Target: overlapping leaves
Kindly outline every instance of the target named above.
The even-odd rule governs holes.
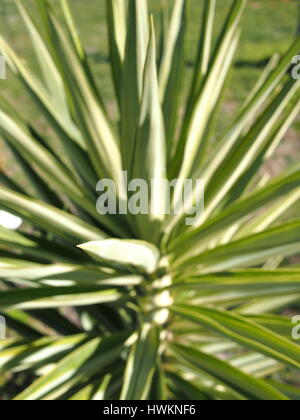
[[[0,343],[0,368],[2,373],[31,372],[37,379],[15,399],[21,400],[40,399],[201,399],[300,399],[298,391],[269,377],[286,368],[299,369],[299,346],[290,340],[290,320],[278,314],[279,310],[300,299],[300,276],[298,267],[289,267],[286,258],[300,252],[300,223],[298,219],[288,222],[279,221],[282,215],[299,201],[299,163],[264,184],[258,183],[257,172],[272,155],[299,111],[300,82],[286,77],[292,57],[300,51],[300,41],[296,40],[283,57],[274,56],[227,131],[218,140],[210,131],[234,57],[240,32],[240,21],[247,0],[234,0],[217,42],[213,42],[215,0],[206,0],[199,34],[198,50],[187,100],[183,101],[186,35],[189,27],[187,0],[175,0],[170,15],[163,9],[159,60],[156,50],[158,32],[145,0],[106,0],[111,73],[115,89],[119,121],[112,119],[94,77],[67,0],[60,0],[61,14],[50,0],[35,0],[39,19],[35,21],[24,1],[16,0],[36,54],[39,71],[35,73],[27,62],[22,61],[4,38],[0,37],[0,48],[13,72],[51,129],[51,134],[44,134],[2,100],[0,110],[0,134],[19,164],[25,183],[5,173],[0,174],[0,207],[23,218],[24,223],[18,233],[0,229],[0,310],[5,314],[8,325],[18,336]],[[122,168],[132,176],[148,181],[168,177],[204,179],[206,186],[205,214],[193,227],[184,226],[184,213],[165,215],[165,197],[159,188],[152,198],[153,214],[136,216],[97,215],[95,187],[99,177],[117,179]],[[175,207],[182,190],[179,182],[171,201]],[[124,190],[117,190],[117,202],[124,202]],[[193,208],[196,197],[191,194],[188,201]]]

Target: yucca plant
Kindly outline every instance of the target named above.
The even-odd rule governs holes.
[[[282,216],[300,200],[300,163],[296,164],[272,179],[260,171],[279,144],[299,111],[300,82],[286,75],[291,62],[300,49],[299,38],[284,56],[274,55],[247,99],[226,131],[216,136],[214,123],[237,48],[245,0],[234,0],[217,43],[213,41],[216,0],[206,0],[193,75],[187,92],[185,57],[186,34],[188,25],[187,0],[174,0],[170,17],[164,8],[160,30],[160,48],[156,48],[155,28],[146,0],[106,0],[111,73],[115,89],[117,113],[112,116],[101,96],[101,81],[94,76],[66,0],[60,0],[63,13],[58,13],[51,0],[36,0],[39,19],[34,18],[21,0],[16,0],[18,7],[30,35],[40,69],[36,72],[18,56],[4,39],[0,39],[0,50],[50,128],[44,133],[31,121],[25,121],[21,110],[1,101],[0,122],[1,136],[22,170],[25,182],[1,172],[0,208],[23,218],[24,223],[18,231],[0,230],[1,249],[0,276],[0,309],[15,337],[0,343],[0,368],[3,379],[24,372],[32,383],[15,398],[19,400],[184,399],[207,400],[273,400],[300,399],[300,390],[282,381],[281,371],[297,372],[300,366],[300,348],[291,336],[292,322],[281,315],[283,309],[300,300],[300,269],[288,258],[300,252],[300,218],[284,222]],[[165,215],[166,196],[160,187],[151,196],[152,211],[148,215],[100,214],[96,211],[96,186],[99,179],[117,180],[123,170],[131,177],[145,180],[202,179],[205,185],[205,210],[192,226],[186,226],[187,208]],[[172,199],[174,207],[183,187],[178,181]],[[124,204],[124,190],[119,188],[116,201]],[[188,202],[192,209],[198,198],[191,192]]]

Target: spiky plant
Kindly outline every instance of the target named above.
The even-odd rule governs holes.
[[[106,0],[112,78],[115,88],[118,117],[112,118],[101,96],[101,80],[95,80],[66,0],[60,0],[63,14],[58,16],[50,0],[36,0],[40,20],[36,23],[21,1],[16,1],[32,40],[40,70],[37,76],[1,37],[0,48],[11,68],[51,128],[47,133],[40,132],[34,121],[24,121],[22,109],[12,109],[2,101],[0,116],[0,134],[22,169],[26,182],[21,184],[7,174],[1,173],[0,208],[22,217],[24,224],[16,233],[1,228],[0,307],[16,337],[0,343],[1,375],[26,372],[33,383],[16,397],[20,400],[59,399],[238,399],[278,400],[299,398],[300,391],[280,381],[280,372],[288,368],[295,372],[300,366],[300,347],[291,339],[292,322],[279,314],[282,309],[300,300],[300,270],[287,258],[300,252],[300,219],[282,223],[282,215],[300,199],[300,167],[298,163],[274,178],[262,175],[260,169],[271,156],[299,111],[299,82],[286,75],[292,59],[300,49],[300,40],[296,41],[284,56],[272,58],[247,100],[226,131],[217,137],[212,129],[238,42],[241,17],[246,1],[234,0],[216,46],[212,41],[215,0],[205,1],[198,51],[188,95],[181,95],[186,89],[184,48],[188,22],[186,0],[176,0],[169,20],[163,19],[160,54],[156,53],[154,26],[145,0]],[[158,187],[152,197],[153,211],[148,215],[101,215],[96,212],[96,185],[99,178],[116,180],[123,169],[131,178],[152,179],[203,179],[205,184],[205,211],[193,226],[186,226],[186,207],[178,214],[164,215],[165,196]],[[173,206],[181,190],[178,182],[173,197]],[[124,200],[124,191],[118,189],[118,201]],[[191,196],[191,208],[197,197]]]

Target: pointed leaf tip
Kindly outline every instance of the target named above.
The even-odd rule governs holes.
[[[120,271],[141,272],[151,273],[155,271],[158,265],[160,254],[157,248],[148,242],[129,240],[107,239],[108,240],[88,242],[84,244],[78,245],[78,247],[98,260],[102,262],[103,265]]]

